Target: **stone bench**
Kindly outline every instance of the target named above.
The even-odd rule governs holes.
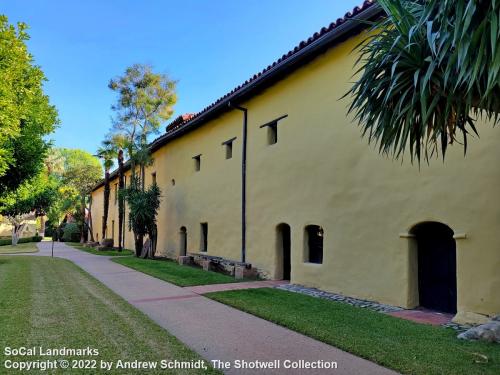
[[[256,272],[250,263],[236,261],[217,256],[213,256],[201,253],[191,253],[186,256],[179,257],[179,264],[197,264],[207,271],[215,271],[231,275],[238,279],[255,276]]]

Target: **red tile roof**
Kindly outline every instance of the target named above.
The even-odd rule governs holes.
[[[230,110],[228,103],[244,100],[286,75],[338,43],[366,28],[368,26],[359,20],[371,20],[382,15],[382,9],[376,4],[376,0],[365,0],[362,5],[357,7],[326,27],[315,33],[309,38],[300,42],[294,49],[283,55],[270,65],[205,108],[199,112],[181,115],[167,125],[165,133],[151,142],[149,147],[152,153],[170,140],[182,135],[186,132],[192,130],[225,111]],[[95,186],[93,191],[104,185],[104,180]],[[113,178],[118,174],[116,169],[109,177]],[[128,161],[125,168],[129,167]]]
[[[308,46],[320,39],[326,34],[331,32],[349,20],[375,5],[376,0],[365,0],[361,6],[357,6],[352,11],[345,14],[343,18],[339,18],[334,22],[330,23],[327,27],[324,27],[306,40],[301,41],[294,49],[289,51],[263,70],[255,74],[243,83],[197,113],[191,114],[184,120],[180,122],[181,115],[166,126],[167,133],[170,133],[185,125],[210,110],[218,104],[251,84],[272,69],[282,64]]]

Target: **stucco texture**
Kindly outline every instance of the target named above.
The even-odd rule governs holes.
[[[412,165],[409,159],[395,161],[383,156],[361,136],[360,130],[346,115],[347,100],[339,100],[349,88],[356,54],[350,53],[361,38],[357,36],[332,49],[242,105],[248,109],[247,199],[247,260],[272,278],[280,277],[279,252],[277,248],[277,226],[284,222],[291,226],[291,282],[357,297],[405,307],[418,306],[418,295],[415,240],[407,235],[417,223],[436,220],[449,226],[460,239],[456,239],[458,321],[471,320],[472,313],[491,315],[500,312],[500,245],[497,235],[500,227],[499,196],[500,170],[496,166],[500,157],[500,132],[490,124],[479,123],[480,139],[471,140],[466,158],[460,145],[452,146],[444,162],[440,159],[431,160],[430,164]],[[180,227],[187,227],[187,252],[200,252],[200,223],[208,223],[208,254],[239,260],[241,248],[241,156],[242,112],[233,110],[191,132],[171,141],[153,154],[155,163],[147,172],[147,184],[151,183],[151,173],[155,171],[162,194],[162,202],[158,218],[158,252],[172,257],[179,255]],[[310,224],[320,225],[324,230],[324,258],[322,264],[305,263],[304,228]],[[95,233],[101,229],[103,187],[93,192],[92,215]],[[278,143],[271,145],[267,141],[267,129],[259,126],[285,114],[289,116],[278,122]],[[118,225],[117,206],[113,202],[113,180],[108,227],[114,221]],[[233,158],[226,160],[223,142],[234,137]],[[193,156],[201,154],[201,171],[195,171]],[[127,230],[126,247],[133,248],[132,234]]]

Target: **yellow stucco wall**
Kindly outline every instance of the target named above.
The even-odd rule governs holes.
[[[277,277],[276,225],[287,222],[292,228],[292,282],[403,307],[412,307],[418,304],[414,240],[401,235],[409,232],[415,224],[426,221],[438,221],[446,224],[457,234],[466,234],[466,239],[457,239],[458,320],[471,320],[471,313],[492,315],[500,312],[500,243],[496,236],[500,227],[499,169],[495,167],[500,159],[500,131],[487,124],[479,125],[481,139],[471,141],[465,159],[461,146],[451,147],[445,162],[435,158],[429,165],[411,165],[409,161],[392,161],[381,155],[361,137],[360,130],[346,118],[347,101],[338,99],[348,90],[356,56],[350,52],[360,39],[354,38],[333,49],[242,105],[248,108],[247,238],[247,261],[267,272],[270,277]],[[158,252],[173,257],[179,253],[180,226],[187,227],[188,252],[200,252],[200,222],[209,224],[208,254],[239,260],[241,247],[241,145],[242,113],[234,110],[173,141],[154,153],[155,164],[147,172],[149,184],[152,171],[157,172],[157,181],[162,191],[162,202],[158,218],[159,231]],[[322,265],[304,263],[304,229],[309,223],[324,227],[324,260]],[[267,145],[267,130],[259,126],[285,114],[289,116],[278,123],[278,144]],[[93,211],[94,230],[100,232],[102,211],[102,187],[94,192]],[[232,159],[227,160],[221,143],[235,136]],[[113,203],[113,181],[112,186],[109,221],[118,225],[117,208]],[[201,170],[195,173],[193,156],[201,154]],[[126,247],[133,248],[132,234],[127,231]]]

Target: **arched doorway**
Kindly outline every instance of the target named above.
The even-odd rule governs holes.
[[[290,280],[291,276],[291,230],[289,225],[285,223],[277,225],[277,245],[276,250],[277,268],[276,277],[277,279]]]
[[[426,222],[415,226],[412,232],[416,237],[418,252],[418,277],[419,305],[426,308],[438,311],[450,313],[456,313],[457,309],[456,257],[456,246],[452,230],[444,224],[436,222]]]
[[[182,256],[186,256],[187,250],[187,232],[186,227],[182,226],[180,229],[180,254],[178,255]]]

